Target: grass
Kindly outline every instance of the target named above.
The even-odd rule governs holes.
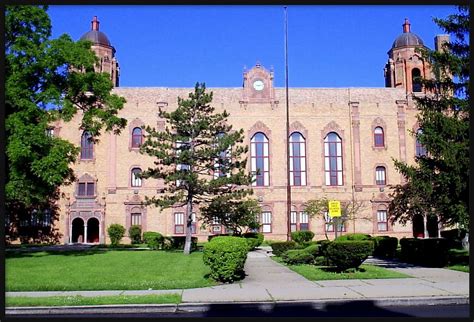
[[[6,297],[6,307],[46,306],[72,306],[95,305],[120,304],[177,304],[181,302],[181,295],[176,293],[172,294],[148,295],[133,296],[133,295],[106,296],[86,297],[78,295],[74,296],[63,296],[41,297]]]
[[[310,280],[332,280],[355,279],[376,279],[399,278],[411,278],[411,276],[379,267],[372,265],[364,264],[356,271],[339,273],[335,272],[334,267],[312,265],[308,264],[304,264],[302,265],[286,265],[292,270]],[[276,261],[285,265],[279,257],[271,257]]]
[[[202,252],[194,252],[189,255],[185,255],[181,252],[112,250],[95,250],[79,251],[58,252],[7,253],[5,265],[6,273],[6,291],[58,291],[81,290],[129,290],[198,288],[216,285],[208,276],[210,272],[208,267],[204,265],[202,258]]]
[[[469,265],[454,265],[446,267],[447,268],[453,270],[469,273]]]

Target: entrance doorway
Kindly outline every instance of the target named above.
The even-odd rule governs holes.
[[[424,238],[424,217],[420,214],[416,214],[418,215],[414,215],[413,220],[413,236],[416,238]]]
[[[74,243],[83,243],[84,241],[84,221],[80,218],[75,218],[72,222],[72,235],[71,242]]]
[[[87,242],[90,243],[99,243],[99,220],[96,218],[90,218],[87,223],[88,231],[87,238]]]

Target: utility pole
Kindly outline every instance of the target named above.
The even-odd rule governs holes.
[[[290,158],[289,135],[289,106],[288,83],[288,34],[287,11],[287,6],[284,7],[285,13],[285,78],[286,100],[286,140],[287,166],[287,241],[291,241],[291,195],[290,172]]]

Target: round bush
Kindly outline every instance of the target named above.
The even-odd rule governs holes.
[[[338,271],[344,271],[350,268],[358,268],[367,257],[372,254],[373,250],[373,241],[366,241],[335,241],[330,243],[327,247],[326,253],[328,258],[332,264],[336,267]]]
[[[288,250],[297,248],[297,246],[296,242],[292,241],[289,241],[285,242],[275,242],[271,244],[272,250],[273,255],[277,256],[281,256],[282,254],[283,253]]]
[[[310,231],[294,231],[296,232],[291,232],[291,236],[292,240],[299,244],[306,242],[308,242],[312,240],[314,236],[314,232]]]
[[[372,236],[367,234],[357,233],[350,233],[352,234],[347,234],[340,236],[335,239],[337,241],[349,241],[368,240],[372,240]]]
[[[248,233],[244,233],[242,236],[245,238],[256,238],[257,240],[256,244],[255,248],[256,247],[260,246],[263,242],[264,241],[264,237],[263,233],[259,233],[249,232]]]
[[[289,250],[283,253],[281,257],[282,257],[283,262],[284,262],[289,265],[309,264],[314,262],[314,256],[308,252],[304,250],[298,250]]]
[[[247,256],[248,248],[247,242],[244,238],[228,236],[214,237],[211,241],[204,245],[203,254],[203,262],[210,267],[211,270],[210,277],[218,281],[225,282],[230,282],[240,279],[244,276],[244,267]]]
[[[149,231],[143,233],[143,239],[144,243],[146,243],[148,247],[155,250],[159,249],[163,242],[164,238],[160,233],[156,232]]]
[[[111,246],[114,247],[118,246],[125,233],[125,229],[122,225],[118,224],[112,224],[107,228],[107,232],[111,241]]]
[[[138,225],[131,225],[129,229],[129,238],[131,239],[131,243],[133,244],[137,244],[141,243],[141,227]]]
[[[258,242],[259,242],[257,238],[245,238],[246,241],[248,245],[249,249],[249,250],[253,250],[258,246]]]

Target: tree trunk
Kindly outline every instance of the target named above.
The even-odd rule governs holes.
[[[187,208],[186,235],[184,248],[184,252],[182,252],[186,255],[189,255],[191,251],[191,247],[192,233],[191,229],[192,225],[192,200],[190,197],[188,200]]]

